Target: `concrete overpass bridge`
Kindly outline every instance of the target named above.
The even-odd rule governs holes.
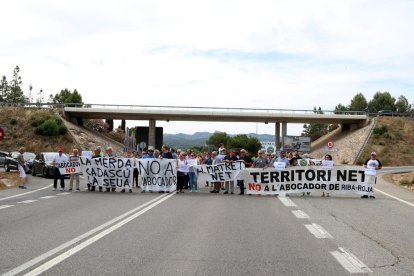
[[[76,123],[84,119],[107,119],[130,120],[149,120],[149,137],[148,146],[155,146],[155,135],[156,121],[198,121],[221,122],[242,122],[265,123],[275,123],[275,129],[276,145],[279,145],[281,135],[283,136],[287,135],[287,123],[307,123],[338,124],[342,125],[342,129],[351,130],[358,128],[366,124],[368,116],[365,112],[349,112],[336,114],[332,111],[323,111],[325,114],[318,114],[311,110],[271,109],[233,108],[205,107],[162,106],[117,105],[110,105],[95,104],[91,105],[85,105],[78,107],[65,107],[64,112],[66,119]]]

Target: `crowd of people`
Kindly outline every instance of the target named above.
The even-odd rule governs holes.
[[[258,150],[256,156],[252,156],[246,149],[241,149],[237,151],[233,149],[227,150],[223,144],[220,144],[219,148],[210,152],[196,153],[191,150],[176,150],[165,145],[162,146],[160,150],[149,148],[143,152],[134,151],[130,149],[123,155],[118,157],[123,157],[143,159],[151,158],[162,159],[175,159],[177,167],[177,193],[184,193],[185,189],[194,193],[198,192],[198,185],[197,176],[193,166],[202,165],[214,165],[239,161],[243,162],[246,168],[263,168],[281,166],[285,168],[292,166],[297,166],[302,158],[298,150],[292,152],[282,150],[277,154],[267,153],[262,149]],[[79,161],[79,150],[75,148],[69,157],[63,156],[63,149],[59,147],[58,154],[54,157],[53,164],[55,167],[53,189],[57,191],[57,184],[60,180],[60,190],[65,190],[65,182],[64,175],[60,174],[58,164],[70,161]],[[219,193],[222,189],[224,194],[234,194],[234,181],[223,181],[217,182],[205,183],[205,187],[210,187],[210,193]],[[19,187],[25,189],[26,175],[25,161],[23,155],[25,148],[21,147],[19,150],[20,154],[17,159],[20,178]],[[99,145],[94,151],[91,158],[110,157],[117,157],[112,147],[106,147],[105,153]],[[376,152],[371,152],[371,158],[366,160],[364,164],[365,168],[369,168],[377,170],[382,168],[382,164],[376,157]],[[73,190],[73,183],[75,182],[75,191],[80,191],[80,186],[79,173],[73,173],[70,176],[69,192]],[[244,195],[244,184],[241,174],[237,181],[237,185],[240,190],[239,195]],[[133,175],[133,186],[139,187],[138,182],[138,169],[135,167]],[[116,187],[107,187],[105,192],[116,192]],[[322,159],[332,161],[332,155],[326,154]],[[95,191],[96,187],[88,184],[88,191]],[[322,197],[329,197],[329,193],[322,192]],[[98,186],[99,192],[103,192],[103,186]],[[132,187],[130,187],[128,192],[132,192]],[[120,192],[126,192],[124,188]],[[363,199],[369,196],[362,196]]]

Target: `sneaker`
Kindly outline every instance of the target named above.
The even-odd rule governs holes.
[[[234,194],[232,191],[231,194]]]
[[[23,189],[27,189],[27,187],[23,185],[20,185],[19,188]]]
[[[64,191],[64,188],[60,188],[60,191]]]
[[[133,192],[132,189],[129,189],[129,193],[132,193]]]
[[[72,188],[71,188],[67,191],[72,191]]]
[[[228,194],[228,191],[226,191],[222,194]]]
[[[362,198],[368,198],[368,195],[364,195],[362,196],[360,197]]]
[[[57,191],[57,188],[53,188],[53,191]]]
[[[368,197],[371,198],[375,199],[375,196],[371,195],[371,196]]]
[[[78,188],[77,187],[76,192],[80,192],[80,189]]]
[[[122,188],[121,193],[124,193],[125,191],[125,189],[123,189]]]

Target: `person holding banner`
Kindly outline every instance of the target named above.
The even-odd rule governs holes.
[[[382,169],[382,163],[377,159],[377,155],[375,151],[371,152],[371,157],[364,162],[364,166],[366,170],[365,169],[365,174],[368,175],[375,176],[375,183],[376,181],[376,171]],[[368,198],[368,195],[364,195],[360,197],[363,198]],[[375,196],[371,195],[370,198],[375,198]]]
[[[52,190],[56,191],[57,189],[57,183],[58,179],[60,179],[60,183],[61,189],[59,190],[63,191],[65,187],[64,179],[64,175],[61,174],[59,170],[58,165],[61,163],[67,162],[67,157],[63,155],[63,150],[64,149],[60,148],[58,150],[58,155],[55,156],[53,160],[52,164],[54,167],[54,183],[53,185],[54,189]]]
[[[246,168],[247,168],[251,167],[253,162],[248,153],[245,149],[241,149],[240,152],[239,160],[240,160],[244,163]],[[239,176],[239,180],[238,178],[237,183],[238,187],[239,185],[240,191],[239,195],[243,195],[245,187],[244,186],[243,176],[241,173]]]
[[[80,187],[79,189],[80,184],[79,173],[71,173],[70,176],[70,184],[69,191],[72,191],[73,186],[73,182],[76,181],[76,191],[80,191]],[[80,161],[79,152],[77,148],[73,149],[72,154],[73,155],[69,156],[69,162],[78,162]]]
[[[326,154],[324,157],[324,160],[322,162],[322,168],[325,169],[332,169],[334,165],[332,156],[330,154]],[[330,195],[328,191],[326,194],[326,197],[330,197]],[[321,196],[324,197],[325,197],[325,192],[323,192]]]
[[[189,170],[188,163],[186,158],[186,154],[183,150],[181,153],[180,151],[179,159],[177,159],[177,193],[184,193],[183,188],[185,187],[184,186],[188,180],[188,174]]]
[[[211,156],[211,165],[216,165],[220,163],[222,162],[218,159],[218,155],[217,151],[212,151]],[[216,181],[214,182],[213,183],[213,189],[209,191],[211,192],[209,193],[219,193],[220,191],[221,186],[221,182],[217,181]]]
[[[264,156],[264,150],[259,150],[257,154],[259,154],[258,155],[254,161],[252,165],[253,168],[263,168],[268,167],[269,163],[269,160],[265,157]]]
[[[235,150],[231,149],[228,156],[224,157],[223,162],[224,163],[230,163],[235,162],[239,160],[236,154]],[[228,181],[225,181],[225,192],[222,194],[228,194],[229,192],[229,187],[230,189],[230,193],[233,194],[234,192],[234,181],[232,180]]]

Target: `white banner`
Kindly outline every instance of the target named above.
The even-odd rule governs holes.
[[[172,192],[176,190],[177,180],[177,165],[176,160],[170,159],[155,159],[149,158],[147,159],[139,159],[137,165],[139,176],[141,180],[141,185],[142,191],[148,192]]]
[[[82,172],[86,175],[87,183],[92,186],[98,186],[108,188],[117,188],[115,187],[126,188],[124,187],[132,188],[133,184],[132,182],[133,180],[134,158],[126,158],[104,157],[97,158],[91,159],[81,157]]]
[[[70,174],[79,174],[81,171],[81,166],[80,162],[74,161],[69,161],[71,162],[67,162],[61,163],[58,165],[59,171],[61,175]]]
[[[245,169],[245,164],[241,161],[237,161],[229,163],[223,163],[216,165],[199,165],[194,167],[196,171],[195,171],[197,175],[198,181],[201,181],[201,183],[205,183],[205,181],[212,182],[218,182],[236,180],[239,174]]]
[[[325,169],[318,167],[290,167],[283,170],[277,170],[274,168],[259,169],[255,168],[248,168],[243,171],[243,177],[247,194],[263,195],[288,194],[307,192],[328,192],[332,194],[341,193],[367,195],[373,195],[373,190],[372,185],[375,184],[375,176],[365,174],[364,168],[355,166],[338,166],[331,169]]]

